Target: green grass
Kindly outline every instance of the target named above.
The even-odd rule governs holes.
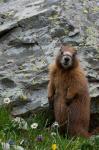
[[[27,130],[23,130],[18,128],[19,127],[17,123],[13,123],[13,119],[9,112],[3,107],[1,108],[0,109],[0,139],[1,141],[6,143],[10,140],[15,141],[13,142],[17,145],[20,145],[26,149],[27,150],[51,150],[52,144],[56,144],[57,146],[57,150],[98,150],[99,148],[99,138],[94,138],[93,140],[89,140],[83,139],[79,137],[75,139],[74,138],[68,139],[66,137],[64,138],[61,136],[60,136],[58,132],[55,133],[57,134],[53,136],[50,134],[54,131],[51,128],[46,126],[47,125],[51,122],[51,118],[47,117],[49,116],[48,113],[42,112],[40,112],[34,115],[32,115],[26,118],[24,118],[25,120],[28,124],[28,128]],[[38,127],[37,129],[33,129],[31,128],[31,124],[36,122],[37,124],[38,122]],[[36,139],[38,135],[42,135],[43,139],[40,143]],[[23,140],[25,141],[23,143],[19,143]],[[0,146],[0,150],[2,150],[1,144]]]

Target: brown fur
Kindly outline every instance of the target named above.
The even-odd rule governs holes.
[[[61,50],[63,52],[67,51],[71,53],[72,54],[73,64],[69,68],[65,69],[62,67],[60,62],[62,55],[59,51],[59,53],[54,63],[50,65],[49,70],[49,77],[48,92],[48,96],[49,104],[53,104],[54,106],[55,121],[56,121],[59,123],[61,131],[63,131],[63,132],[67,129],[68,129],[69,135],[72,136],[77,136],[90,137],[90,135],[88,132],[89,123],[90,117],[90,99],[88,89],[88,83],[86,78],[84,72],[79,63],[79,61],[76,56],[76,51],[73,47],[67,46],[63,46]]]

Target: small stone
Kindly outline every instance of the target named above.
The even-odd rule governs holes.
[[[69,37],[71,37],[75,36],[79,34],[79,29],[74,29],[74,31],[69,32]]]
[[[15,60],[11,59],[7,61],[8,64],[11,63],[15,62],[13,61]]]

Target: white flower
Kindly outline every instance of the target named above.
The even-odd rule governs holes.
[[[52,125],[52,128],[58,128],[59,126],[58,122],[55,121]]]
[[[27,130],[28,129],[28,125],[26,121],[22,118],[21,117],[17,117],[13,119],[13,122],[18,123],[19,127],[19,129],[22,129]]]
[[[6,143],[1,142],[3,143],[1,143],[3,150],[11,150],[10,144]],[[13,144],[12,149],[17,150],[24,150],[24,148],[22,146],[14,145]]]
[[[4,102],[5,104],[9,104],[11,102],[10,98],[4,98]]]
[[[99,135],[92,135],[89,140],[92,142],[93,142],[97,139],[99,139]]]
[[[23,119],[19,117],[17,117],[13,119],[13,121],[18,123],[22,122]]]
[[[36,129],[38,127],[38,123],[33,123],[32,125],[31,123],[31,128],[34,129]]]
[[[56,136],[56,133],[55,132],[51,132],[51,136]]]
[[[1,143],[3,150],[10,150],[10,144],[6,143],[1,142],[3,143]]]
[[[12,147],[16,150],[24,150],[24,148],[20,146],[15,145],[15,146]]]

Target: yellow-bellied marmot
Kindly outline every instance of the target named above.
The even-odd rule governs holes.
[[[90,137],[90,133],[88,133],[89,122],[90,118],[90,100],[88,88],[88,83],[83,70],[80,65],[76,54],[76,50],[72,47],[68,45],[66,46],[62,46],[58,54],[54,63],[49,66],[49,76],[48,93],[48,97],[49,105],[53,105],[54,106],[54,110],[55,120],[59,123],[61,132],[62,131],[63,133],[67,127],[67,119],[68,121],[68,132],[70,136],[77,136]]]

